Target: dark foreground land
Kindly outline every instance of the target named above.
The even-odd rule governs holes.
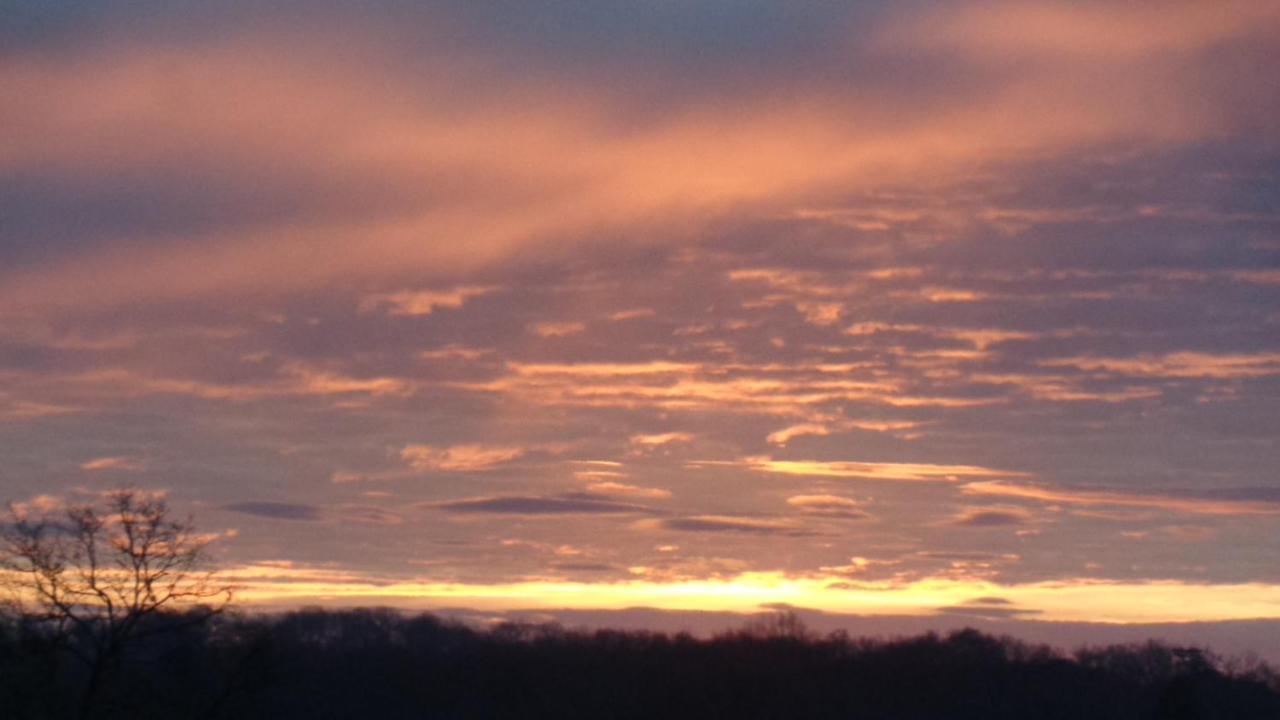
[[[305,611],[274,617],[224,615],[203,623],[185,623],[179,614],[150,618],[151,626],[103,670],[93,694],[86,696],[92,665],[84,660],[84,637],[11,622],[0,633],[0,718],[307,718],[827,718],[957,719],[1042,718],[1219,718],[1235,720],[1280,718],[1280,678],[1264,664],[1222,661],[1206,651],[1155,644],[1084,649],[1070,655],[970,630],[886,641],[810,635],[793,616],[782,614],[706,641],[683,635],[609,631],[573,632],[555,626],[503,625],[482,632],[428,616],[408,616],[385,610]]]

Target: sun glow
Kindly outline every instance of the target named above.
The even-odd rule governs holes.
[[[379,604],[426,610],[462,606],[486,611],[571,609],[614,610],[643,607],[656,609],[749,613],[780,604],[838,614],[927,616],[951,609],[972,607],[976,599],[998,597],[1005,612],[1026,619],[1056,622],[1155,623],[1280,618],[1280,585],[1259,583],[1200,584],[1177,581],[1114,581],[1083,578],[1026,584],[1003,584],[977,579],[927,578],[908,582],[855,580],[836,575],[791,575],[779,572],[747,572],[731,577],[661,581],[638,579],[616,582],[574,582],[547,578],[492,584],[406,580],[381,580],[333,571],[269,566],[246,566],[229,572],[240,583],[237,600],[256,605],[295,605],[302,602],[340,601],[344,604]]]

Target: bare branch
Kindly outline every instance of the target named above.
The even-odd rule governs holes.
[[[91,680],[82,705],[87,708],[98,685],[114,658],[141,637],[200,623],[221,612],[231,600],[231,587],[219,583],[214,573],[202,570],[208,538],[197,533],[191,517],[174,519],[163,495],[131,489],[110,492],[98,504],[66,506],[60,514],[48,510],[34,515],[29,508],[10,505],[8,522],[0,525],[0,584],[13,598],[9,603],[23,618],[39,623],[55,633],[70,653],[89,666]],[[204,611],[190,614],[181,623],[145,624],[147,617],[185,605],[202,607]]]

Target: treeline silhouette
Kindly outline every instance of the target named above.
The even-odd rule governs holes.
[[[1081,649],[1071,653],[969,630],[889,640],[856,639],[839,632],[821,637],[808,631],[793,613],[780,613],[706,640],[683,634],[608,630],[572,631],[553,624],[502,624],[482,630],[434,617],[380,609],[333,611],[310,609],[279,615],[223,614],[207,622],[190,622],[181,614],[158,614],[112,667],[92,709],[76,707],[86,670],[72,655],[77,635],[56,632],[34,620],[8,619],[0,629],[0,718],[224,718],[277,720],[339,718],[753,718],[984,719],[1280,718],[1280,677],[1262,662],[1224,661],[1208,651],[1154,643]]]

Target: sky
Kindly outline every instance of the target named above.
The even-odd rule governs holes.
[[[836,615],[1091,623],[1280,621],[1280,83],[1280,6],[1269,0],[855,2],[723,0],[599,2],[202,2],[4,0],[0,18],[0,499],[47,509],[123,486],[160,490],[217,538],[210,551],[242,601],[259,606],[383,604],[425,609],[751,612],[788,605]]]

